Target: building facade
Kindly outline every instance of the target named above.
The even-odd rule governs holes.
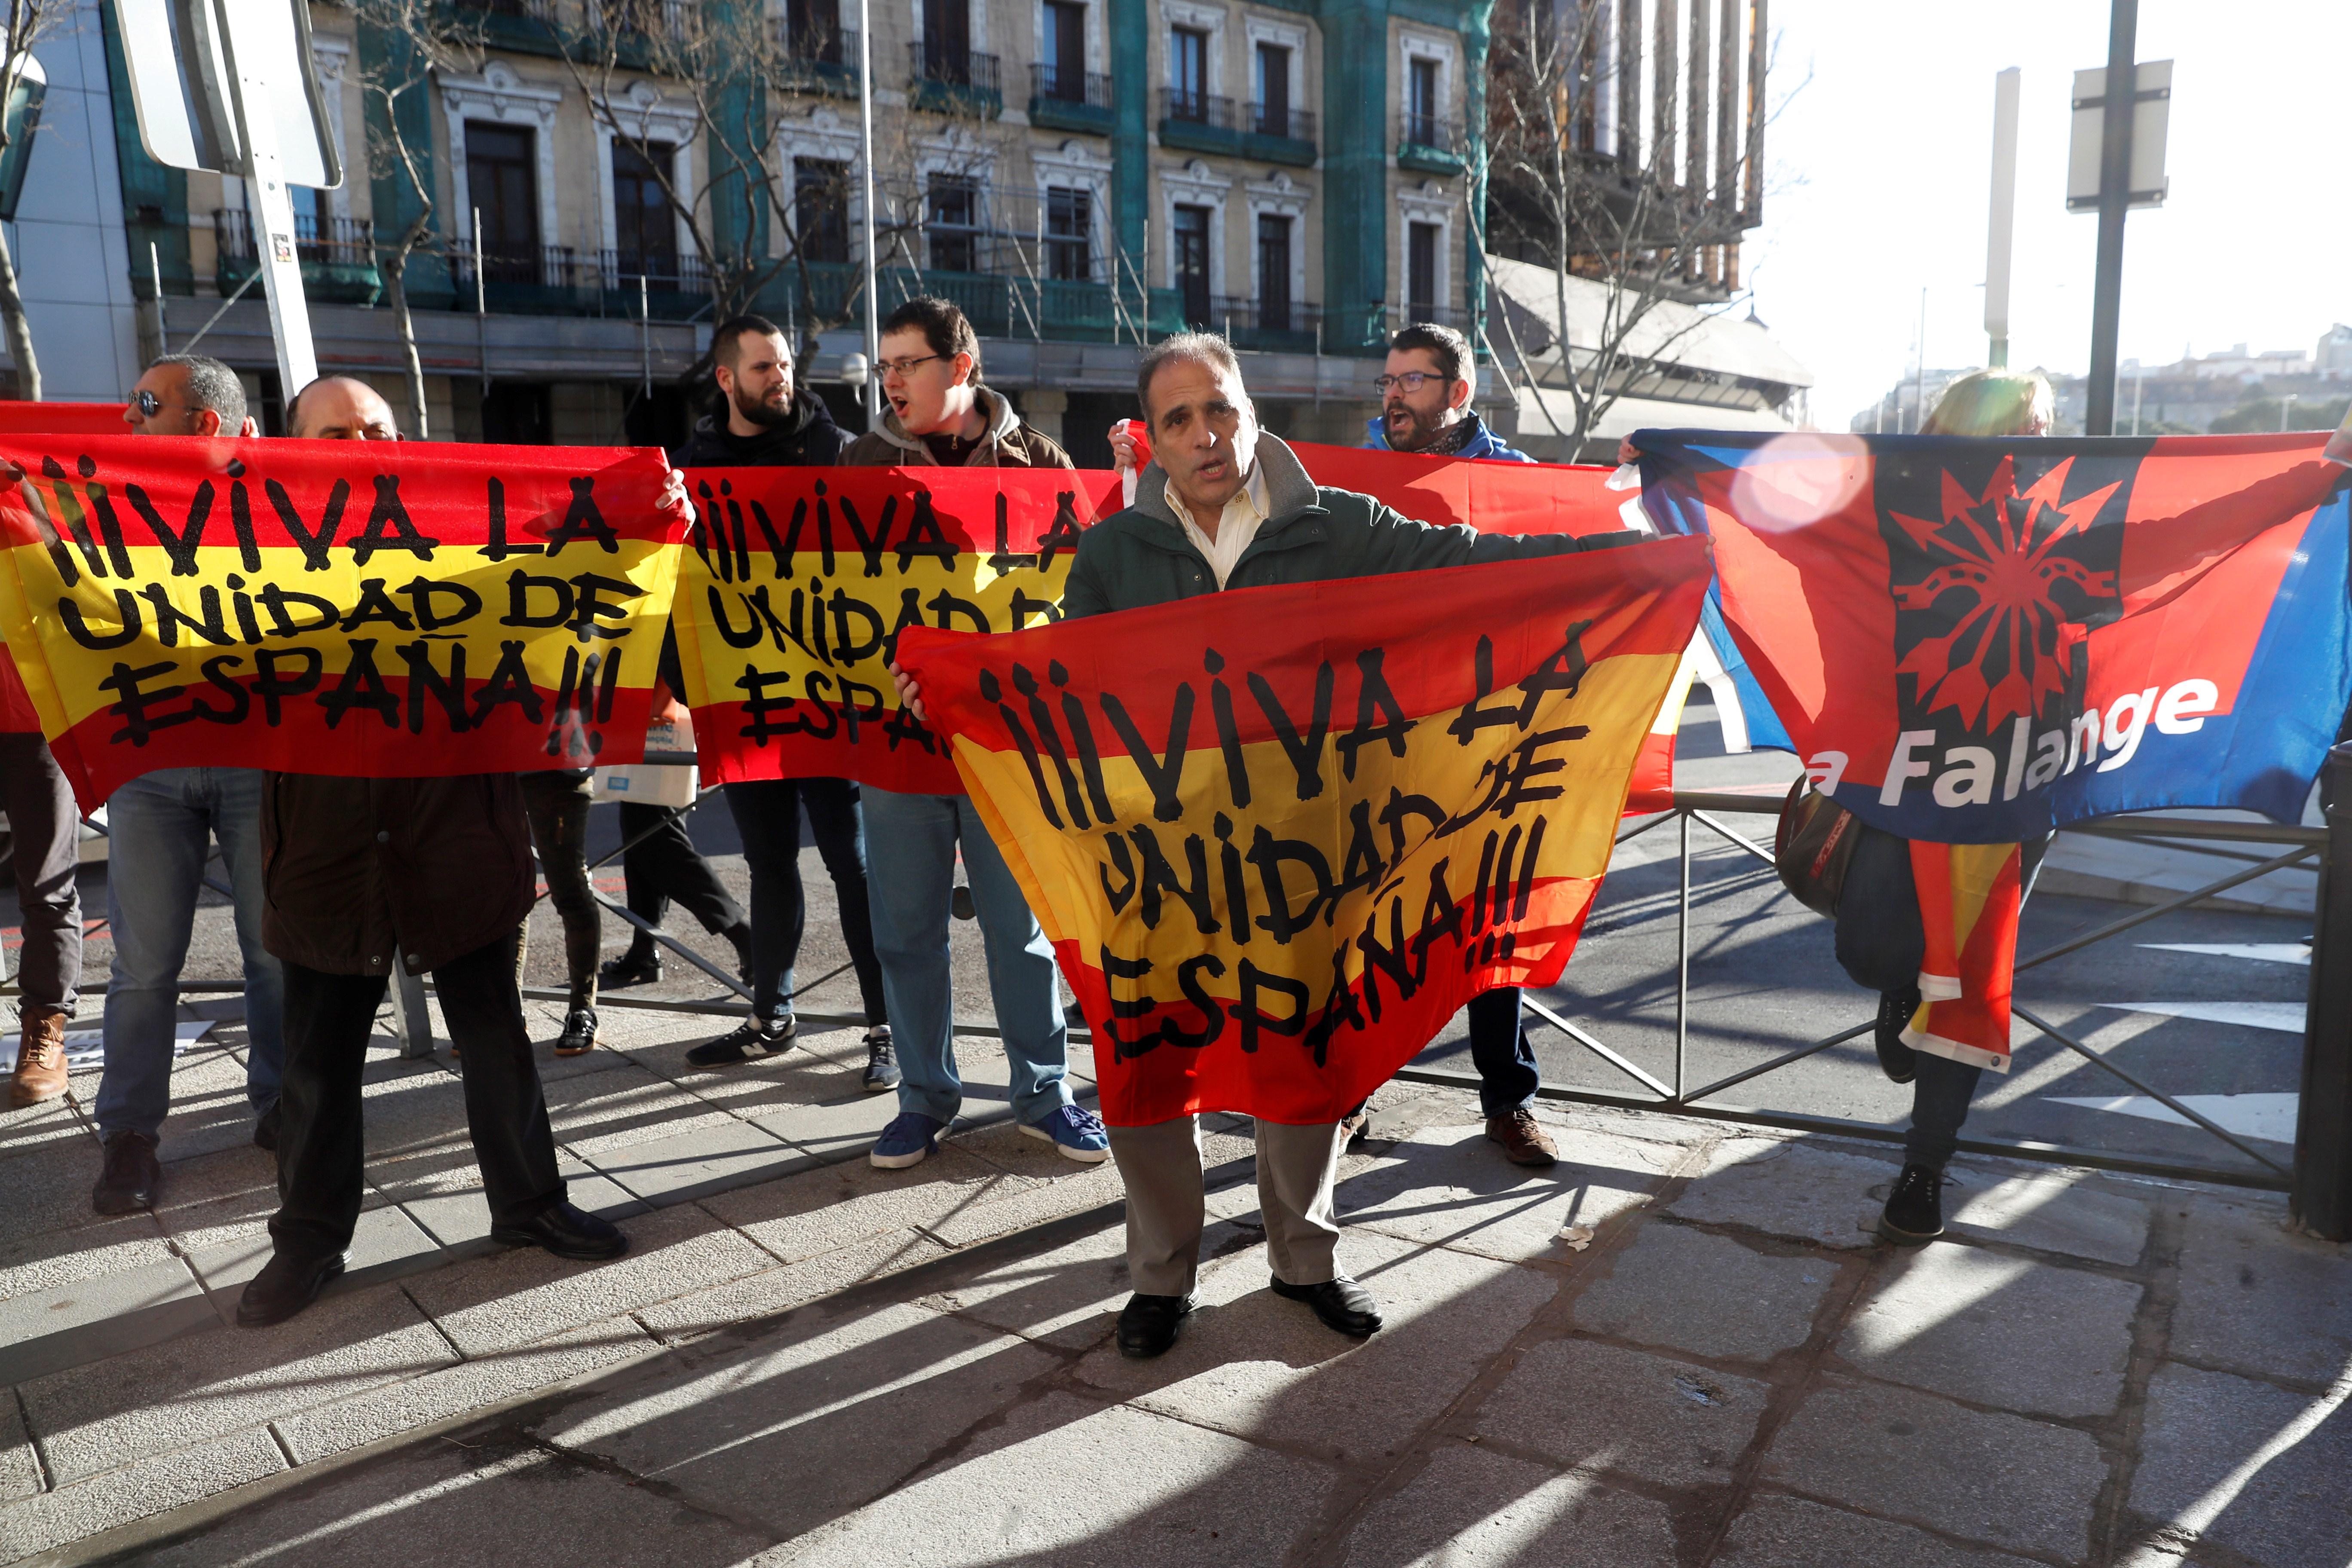
[[[387,263],[404,236],[421,236],[399,273],[434,438],[579,442],[675,441],[692,417],[686,388],[715,314],[756,308],[811,347],[805,378],[858,423],[841,363],[862,346],[864,247],[871,220],[881,310],[917,291],[956,299],[982,331],[986,378],[1084,460],[1108,461],[1103,430],[1133,412],[1133,370],[1143,344],[1191,323],[1229,334],[1268,428],[1307,439],[1360,441],[1384,335],[1409,320],[1442,320],[1476,335],[1485,300],[1479,175],[1491,47],[1492,0],[319,0],[311,5],[315,60],[347,172],[340,189],[296,193],[299,244],[320,365],[373,380],[412,426],[407,362]],[[83,0],[80,59],[111,91],[93,94],[84,164],[110,140],[121,237],[104,265],[143,358],[194,346],[239,366],[269,422],[280,400],[243,181],[161,167],[141,144],[112,6]],[[871,54],[875,212],[866,213],[860,142],[860,52]],[[1506,431],[1519,424],[1517,399],[1497,378],[1480,404]],[[1757,0],[1687,0],[1695,38],[1709,4],[1729,19]],[[37,145],[31,189],[67,163]]]

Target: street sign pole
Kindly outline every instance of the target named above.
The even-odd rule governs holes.
[[[1988,230],[1988,250],[1984,325],[1990,340],[1988,367],[2005,368],[2008,363],[2009,322],[2016,178],[2021,70],[2013,66],[1997,73],[1991,183]]]
[[[2085,405],[2085,434],[2105,437],[2114,433],[2124,239],[2131,196],[2132,140],[2137,98],[2137,69],[2135,58],[2137,0],[2112,0],[2110,42],[2104,89],[2092,342]]]
[[[228,14],[234,0],[214,0],[222,47],[227,61],[239,144],[245,153],[245,173],[257,206],[257,264],[262,270],[280,380],[280,395],[289,415],[293,397],[317,375],[315,353],[304,293],[290,195],[283,179],[276,124],[267,84],[257,76],[248,50],[241,50]]]

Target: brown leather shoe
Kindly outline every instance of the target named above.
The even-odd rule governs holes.
[[[26,1008],[22,1015],[22,1035],[11,1086],[12,1105],[20,1109],[61,1096],[68,1090],[68,1076],[64,1042],[66,1014],[56,1008]]]
[[[1523,1107],[1507,1115],[1486,1119],[1486,1138],[1502,1146],[1509,1162],[1522,1166],[1549,1167],[1555,1163],[1559,1153],[1556,1143],[1540,1127],[1530,1110]]]

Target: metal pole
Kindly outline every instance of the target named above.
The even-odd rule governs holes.
[[[2310,1231],[2333,1242],[2352,1239],[2352,743],[2333,748],[2323,770],[2323,805],[2329,838],[2319,879],[2290,1210],[2293,1218]]]
[[[294,216],[280,166],[277,124],[267,83],[255,74],[259,63],[238,54],[236,30],[230,25],[227,0],[215,0],[215,30],[225,54],[246,177],[258,205],[257,265],[263,277],[280,382],[281,406],[290,406],[293,397],[318,374],[297,246]]]
[[[1997,72],[1984,325],[1990,340],[1988,366],[2005,369],[2008,362],[2010,291],[2012,252],[2021,73],[2014,66]]]
[[[2113,435],[2124,240],[2129,203],[2133,123],[2137,97],[2136,37],[2137,0],[2112,0],[2109,55],[2104,81],[2101,169],[2091,354],[2086,392],[2085,433],[2094,437]]]
[[[1916,350],[1914,402],[1911,433],[1917,433],[1925,423],[1924,396],[1925,336],[1927,328],[1928,289],[1923,285]]]
[[[649,294],[646,276],[641,273],[639,279],[641,340],[641,394],[649,397],[650,390],[649,301]]]
[[[471,211],[473,258],[477,301],[478,336],[478,363],[482,391],[486,398],[489,384],[487,346],[485,260],[483,253],[480,211],[477,204]]]
[[[1675,1100],[1681,1100],[1685,1080],[1688,1004],[1688,965],[1690,892],[1690,815],[1686,811],[1679,815],[1680,846],[1679,851],[1680,880],[1677,917],[1677,979],[1675,1012]]]
[[[872,61],[873,36],[869,0],[859,0],[860,37],[859,51],[861,163],[864,188],[863,218],[866,309],[865,344],[868,374],[864,390],[869,427],[878,426],[882,380],[879,371],[878,303],[875,221],[876,184],[873,163],[872,118],[873,90]]]
[[[395,1025],[404,1058],[418,1058],[432,1056],[435,1047],[430,1016],[426,1006],[424,977],[408,967],[404,955],[396,954],[390,989]]]

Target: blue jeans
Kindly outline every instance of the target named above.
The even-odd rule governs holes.
[[[1541,1079],[1532,1044],[1521,1021],[1521,989],[1508,986],[1487,990],[1468,1004],[1468,1036],[1474,1065],[1479,1076],[1482,1115],[1489,1119],[1506,1116],[1532,1104]]]
[[[949,938],[950,906],[959,840],[986,953],[994,1009],[1008,1065],[1013,1109],[1022,1122],[1034,1124],[1073,1100],[1066,1084],[1066,1031],[1052,949],[968,796],[901,794],[866,786],[862,792],[872,927],[902,1079],[898,1091],[901,1109],[947,1122],[956,1116],[963,1098],[952,1039],[953,1005]]]
[[[186,956],[207,857],[207,837],[217,838],[233,900],[245,983],[248,1099],[257,1113],[266,1111],[278,1098],[283,1062],[281,965],[261,945],[264,881],[260,818],[263,773],[251,769],[184,768],[153,772],[121,785],[109,801],[108,916],[115,950],[103,1020],[104,1070],[95,1109],[102,1138],[125,1128],[156,1138],[168,1110],[179,1000],[176,985]]]

